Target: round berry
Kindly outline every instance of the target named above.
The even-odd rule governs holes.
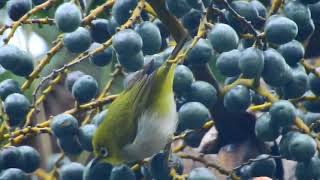
[[[196,44],[191,50],[188,55],[186,59],[190,64],[195,65],[204,64],[211,60],[210,59],[213,55],[213,50],[211,45],[209,41],[205,39],[200,39]]]
[[[250,3],[256,10],[257,8],[258,14],[259,16],[263,18],[266,18],[267,16],[267,9],[265,5],[263,5],[263,3],[257,0],[252,0],[254,1],[250,1]],[[252,22],[256,28],[260,29],[264,26],[264,22],[262,21],[257,18],[254,22]]]
[[[112,14],[118,24],[123,24],[130,18],[131,14],[131,13],[137,5],[138,1],[139,0],[117,0],[114,4],[112,8]]]
[[[92,165],[93,161],[92,159],[86,166],[84,170],[83,179],[86,180],[90,180],[105,179],[109,179],[112,169],[112,165],[107,163],[95,162]]]
[[[284,12],[284,15],[295,22],[298,26],[298,30],[300,31],[300,26],[303,25],[311,19],[311,14],[310,10],[307,5],[302,4],[301,1],[289,1],[289,2],[285,4],[283,14]]]
[[[173,87],[174,91],[178,93],[181,92],[187,92],[191,86],[192,83],[194,79],[192,71],[186,66],[184,65],[178,65],[175,70],[173,85]]]
[[[150,167],[150,171],[153,178],[158,179],[170,179],[170,170],[168,160],[168,153],[166,152],[161,152],[156,154],[151,158]]]
[[[254,177],[260,177],[262,176],[273,177],[274,174],[276,170],[276,164],[274,159],[272,158],[268,158],[269,155],[265,154],[263,154],[256,157],[256,159],[260,159],[257,161],[252,163],[251,166],[251,175]]]
[[[166,5],[169,11],[169,12],[178,17],[181,17],[187,13],[191,10],[191,8],[187,2],[186,0],[166,0]]]
[[[83,175],[84,167],[82,164],[74,162],[67,164],[62,166],[59,172],[61,180],[81,180]]]
[[[24,95],[16,93],[15,93],[8,95],[4,102],[4,109],[9,118],[9,123],[11,126],[15,126],[21,123],[25,118],[31,106],[30,102],[29,101]]]
[[[303,45],[299,42],[295,40],[294,40],[284,44],[280,45],[278,48],[278,50],[282,55],[286,61],[290,66],[294,66],[304,57],[305,51]]]
[[[91,24],[92,24],[90,30],[91,36],[93,40],[94,41],[99,43],[103,43],[109,39],[111,37],[108,30],[109,22],[108,20],[104,19],[95,19],[97,20],[93,20]]]
[[[2,172],[1,172],[0,176],[0,180],[28,180],[28,177],[26,173],[19,169],[15,168],[10,168],[8,169],[7,169]]]
[[[90,60],[91,60],[91,62],[97,66],[104,66],[109,64],[112,60],[113,51],[111,47],[109,47],[105,49],[101,52],[97,53],[92,56]]]
[[[197,32],[200,22],[202,16],[201,11],[195,9],[191,9],[188,13],[183,16],[181,20],[183,25],[188,31],[190,35],[194,36],[198,33]]]
[[[313,138],[305,134],[299,134],[292,138],[292,139],[289,143],[289,150],[290,154],[295,160],[300,162],[303,161],[307,161],[309,160],[315,155],[316,151],[316,144]]]
[[[210,84],[204,81],[197,81],[193,82],[188,93],[188,100],[191,101],[199,102],[203,104],[208,108],[210,109],[211,108],[215,105],[218,99],[217,92],[217,90]]]
[[[58,115],[53,117],[53,118],[50,125],[52,131],[54,135],[60,138],[61,137],[68,135],[73,135],[77,133],[78,131],[78,121],[76,118],[69,114],[60,114]]]
[[[21,93],[21,90],[19,86],[18,82],[12,79],[7,79],[1,82],[0,83],[0,96],[2,100],[5,100],[6,97],[11,94],[16,93]]]
[[[81,146],[84,150],[91,151],[89,152],[93,151],[92,143],[92,139],[97,127],[98,126],[96,126],[92,124],[88,124],[88,125],[81,126],[79,129],[79,135],[78,133],[79,142]]]
[[[297,34],[296,38],[299,42],[303,42],[305,41],[314,33],[315,29],[315,24],[313,20],[311,19],[310,18],[307,22],[302,25],[299,26],[298,29],[299,27],[298,36]]]
[[[309,79],[310,90],[316,95],[320,95],[320,78],[315,75],[314,73],[310,73],[308,77]]]
[[[132,56],[138,54],[142,49],[143,42],[141,37],[138,33],[131,29],[125,29],[115,34],[112,39],[114,49],[119,55]]]
[[[69,51],[73,53],[80,53],[87,50],[90,47],[91,43],[91,37],[90,32],[86,29],[82,27],[80,27],[74,31],[70,33],[66,33],[63,40],[64,44]]]
[[[142,52],[141,50],[138,54],[130,56],[117,54],[117,58],[119,62],[124,68],[126,71],[130,72],[134,72],[141,69],[143,67],[144,63],[144,57]]]
[[[153,23],[148,21],[146,21],[136,26],[135,31],[141,36],[143,43],[143,45],[142,50],[145,55],[149,55],[157,53],[160,49],[162,44],[162,40],[159,28]]]
[[[278,137],[280,133],[279,132],[279,128],[271,123],[271,118],[269,113],[266,113],[262,115],[257,119],[255,126],[255,133],[258,139],[262,140],[263,141],[273,141]]]
[[[89,75],[85,75],[76,80],[72,88],[72,94],[73,96],[80,104],[88,102],[96,96],[98,92],[98,85],[97,81],[91,76]]]
[[[39,152],[32,147],[28,146],[19,146],[18,149],[20,152],[22,161],[21,162],[19,166],[19,168],[23,170],[24,172],[31,173],[38,169],[40,166],[40,156]]]
[[[69,73],[68,73],[66,78],[65,81],[65,85],[67,89],[71,92],[72,91],[72,87],[76,80],[83,76],[84,75],[86,74],[80,71],[73,71]]]
[[[315,179],[320,177],[320,171],[319,173],[320,165],[320,161],[319,157],[315,156],[309,161],[305,162],[299,162],[296,167],[295,174],[298,179]]]
[[[288,101],[284,100],[280,100],[272,104],[271,108],[270,109],[270,114],[272,122],[280,126],[284,127],[292,125],[296,117],[296,110],[292,103]]]
[[[210,113],[208,109],[202,104],[198,102],[188,102],[181,106],[181,107],[178,112],[179,120],[179,128],[180,130],[191,129],[198,129],[202,127],[209,119],[210,117]]]
[[[280,141],[279,146],[279,151],[282,156],[287,159],[292,159],[292,157],[289,151],[289,145],[294,138],[301,133],[293,131],[292,131],[289,132],[283,135]]]
[[[17,21],[29,11],[31,10],[32,6],[32,1],[30,0],[10,0],[8,3],[8,14],[11,20],[12,19],[13,21]]]
[[[92,124],[96,125],[98,127],[105,118],[107,115],[108,111],[107,109],[95,115],[92,120]]]
[[[306,92],[309,88],[308,76],[305,71],[301,70],[298,68],[294,68],[290,71],[292,71],[292,80],[290,81],[285,85],[281,88],[283,94],[285,98],[289,99],[298,98],[305,94]]]
[[[286,63],[285,60],[282,55],[275,50],[271,48],[268,48],[264,53],[264,68],[262,74],[262,76],[265,82],[272,86],[279,87],[284,85],[291,81],[293,77],[291,69]]]
[[[0,156],[1,162],[0,162],[3,169],[14,168],[18,168],[22,162],[22,157],[21,153],[18,148],[14,147],[10,147],[8,148],[4,148],[4,149],[0,151]]]
[[[222,75],[230,77],[239,75],[241,72],[239,68],[239,60],[241,56],[241,52],[239,50],[235,49],[230,51],[221,53],[218,57],[216,63],[217,68]]]
[[[0,63],[2,67],[6,69],[19,76],[28,76],[33,70],[33,60],[30,54],[24,51],[19,49],[18,47],[11,45],[5,45],[0,48]]]
[[[71,3],[62,3],[57,9],[54,16],[56,24],[61,31],[66,33],[67,32],[72,32],[74,31],[80,26],[82,18],[80,10],[75,4]]]
[[[65,135],[59,138],[58,139],[58,144],[63,151],[66,155],[79,155],[82,151],[83,150],[81,146],[77,137],[78,136],[72,135]]]
[[[262,72],[264,68],[264,57],[262,51],[256,48],[252,47],[250,48],[248,48],[241,52],[241,55],[239,59],[239,68],[241,71],[244,77],[249,78],[255,78],[259,76]]]
[[[128,166],[124,165],[119,165],[121,166],[116,166],[112,169],[110,177],[110,180],[125,180],[123,179],[130,180],[136,180],[135,174],[134,173]]]
[[[262,21],[258,18],[259,16],[258,11],[253,4],[243,0],[238,0],[240,1],[234,1],[230,3],[230,5],[239,15],[243,17],[247,20],[251,22],[258,22]],[[231,13],[228,11],[226,11],[226,17],[230,25],[238,31],[238,32],[242,33],[246,32],[243,29],[241,22]],[[255,25],[254,23],[251,24]]]
[[[116,34],[117,30],[117,29],[119,26],[118,22],[117,22],[113,16],[109,19],[108,30],[109,34],[112,35]]]
[[[227,110],[231,112],[242,112],[246,110],[250,105],[251,103],[251,99],[250,92],[248,88],[242,85],[237,85],[237,86],[233,88],[226,93],[224,97],[224,105]]]
[[[236,32],[233,28],[226,24],[218,23],[219,24],[215,24],[214,26],[208,34],[208,38],[210,42],[212,45],[213,49],[220,53],[232,50],[237,48],[239,41],[239,40],[238,36]]]
[[[264,30],[266,35],[266,38],[269,42],[280,45],[283,44],[287,43],[291,41],[297,36],[298,32],[298,27],[296,23],[288,18],[280,16],[274,15],[269,18],[269,19],[266,23]]]

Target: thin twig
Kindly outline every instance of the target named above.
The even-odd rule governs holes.
[[[87,51],[79,55],[73,60],[67,64],[63,65],[61,68],[53,70],[50,74],[43,78],[39,84],[35,89],[33,96],[36,97],[36,95],[41,88],[44,84],[47,81],[53,77],[54,77],[59,73],[63,73],[68,69],[73,66],[82,62],[89,59],[89,57],[93,56],[93,55],[98,53],[101,52],[112,44],[112,37],[100,46],[91,52]],[[120,30],[126,29],[132,26],[135,21],[139,18],[142,10],[144,6],[144,0],[140,0],[136,8],[134,10],[131,17],[128,20],[128,21],[123,24],[120,28]]]
[[[87,25],[91,23],[91,21],[95,19],[98,15],[102,13],[106,10],[113,6],[113,5],[115,1],[116,0],[109,0],[103,4],[99,6],[95,9],[90,12],[90,14],[83,19],[82,22],[83,25]]]
[[[229,176],[234,180],[240,180],[240,178],[233,173],[233,172],[226,169],[215,163],[207,161],[207,160],[200,156],[196,156],[189,154],[181,153],[177,154],[177,155],[183,159],[190,159],[194,161],[200,162],[206,166],[206,167],[210,167],[215,169],[220,173],[224,175]]]
[[[63,47],[63,43],[62,40],[59,40],[58,43],[56,43],[54,47],[52,47],[50,51],[47,52],[46,56],[42,59],[38,65],[29,76],[28,75],[27,81],[25,81],[21,87],[22,91],[24,91],[29,88],[34,80],[38,77],[40,73],[47,64],[49,64],[50,61],[53,56]],[[61,36],[60,38],[62,38]]]
[[[256,37],[258,37],[259,34],[258,33],[253,26],[250,21],[246,20],[246,18],[242,16],[233,9],[227,0],[221,0],[218,2],[221,2],[231,14],[233,16],[243,25],[244,25],[244,27],[248,29],[250,33],[251,33]]]
[[[33,136],[37,134],[47,133],[51,133],[49,126],[52,119],[53,118],[49,118],[49,119],[43,122],[32,127],[31,126],[25,127],[19,130],[14,131],[10,133],[4,134],[2,138],[6,139],[10,139],[10,141],[6,146],[14,145],[19,144],[25,139],[29,137]],[[93,109],[100,107],[111,102],[119,96],[117,95],[111,95],[106,97],[101,100],[99,100],[78,106],[78,107],[70,109],[62,113],[67,114],[74,114]]]
[[[26,123],[25,121],[24,127],[26,127],[30,125],[34,112],[38,111],[37,110],[37,107],[43,102],[49,93],[53,91],[54,87],[54,86],[58,84],[62,78],[61,72],[50,82],[47,88],[43,91],[42,92],[41,96],[38,98],[37,99],[33,98],[35,101],[33,101],[32,107],[29,111],[26,118]]]
[[[17,21],[12,24],[11,30],[7,37],[3,40],[6,45],[13,36],[18,27],[25,22],[34,14],[40,11],[49,7],[58,1],[59,0],[48,0],[43,3],[35,7],[28,12]]]
[[[277,13],[281,6],[284,2],[284,0],[273,0],[272,3],[271,7],[269,11],[269,16],[273,15]]]
[[[54,23],[55,23],[53,19],[46,17],[47,18],[33,19],[29,19],[23,22],[23,25],[34,25],[32,24],[37,25],[54,25]],[[5,25],[0,28],[0,35],[3,34],[4,31],[13,27],[13,25]]]
[[[50,61],[55,54],[63,47],[63,41],[62,43],[63,34],[62,34],[58,36],[57,40],[53,41],[55,42],[53,47],[49,50],[46,56],[41,60],[39,64],[29,76],[22,86],[21,88],[23,91],[29,88],[32,83],[38,76],[45,66],[50,63]],[[114,0],[109,0],[109,1],[105,3],[93,10],[92,10],[90,14],[83,19],[82,23],[83,25],[87,25],[91,23],[92,19],[93,20],[106,9],[111,8],[114,3]],[[28,20],[24,22],[27,23],[30,21],[32,22],[32,20]],[[51,22],[51,19],[45,19],[49,22]],[[45,20],[40,20],[40,22],[44,21],[45,23]],[[37,23],[37,21],[33,22],[36,23]],[[1,29],[0,32],[1,34]]]
[[[247,165],[249,165],[255,162],[262,161],[270,159],[274,158],[272,159],[280,159],[284,157],[280,156],[269,155],[267,156],[262,158],[250,159],[246,162],[241,164],[242,165],[236,166],[238,167],[233,168],[233,171],[235,171],[239,170],[243,167]]]
[[[315,67],[312,65],[308,63],[307,63],[305,59],[304,59],[299,62],[303,65],[307,72],[310,72],[314,74],[318,77],[320,77],[320,71],[316,69],[318,68],[316,67]]]

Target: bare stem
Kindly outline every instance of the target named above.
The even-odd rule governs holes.
[[[49,7],[58,1],[59,0],[49,0],[35,7],[28,12],[17,21],[12,24],[11,30],[7,37],[4,39],[4,43],[7,44],[13,36],[15,32],[20,25],[25,23],[32,15],[40,11]]]
[[[307,72],[310,72],[314,74],[318,77],[320,77],[320,71],[317,70],[317,67],[315,67],[312,65],[306,62],[307,61],[303,59],[300,63],[304,66]]]
[[[247,162],[243,163],[240,165],[234,168],[233,167],[233,171],[235,171],[239,170],[243,167],[247,165],[249,165],[255,162],[262,161],[270,159],[279,159],[283,158],[282,156],[278,156],[268,155],[268,156],[261,158],[253,159],[249,159]]]
[[[87,51],[80,54],[73,60],[67,64],[63,65],[61,68],[53,70],[48,76],[44,77],[36,88],[34,92],[34,95],[38,94],[37,93],[41,88],[45,82],[55,76],[59,73],[65,73],[67,69],[68,69],[73,66],[82,62],[89,59],[89,57],[90,57],[100,52],[101,52],[112,44],[112,37],[100,46],[94,50],[90,52]],[[126,29],[132,26],[134,22],[136,22],[140,16],[142,10],[144,6],[145,1],[144,0],[140,0],[136,8],[134,10],[131,17],[128,20],[128,21],[123,24],[120,28],[120,30]]]
[[[1,139],[10,139],[10,142],[6,145],[4,146],[16,145],[22,143],[22,141],[32,136],[39,134],[47,133],[51,133],[51,131],[49,127],[50,126],[51,118],[43,122],[32,127],[30,126],[25,127],[19,130],[14,131],[10,133],[4,134]],[[117,95],[111,95],[99,100],[81,105],[75,108],[65,111],[64,114],[75,114],[81,112],[86,111],[100,107],[111,102],[119,96]]]
[[[24,91],[29,88],[34,80],[37,79],[40,73],[47,64],[49,64],[50,61],[53,56],[63,47],[63,43],[62,40],[60,40],[55,44],[54,48],[53,46],[49,52],[47,52],[46,56],[42,59],[38,65],[29,76],[28,75],[27,81],[25,81],[21,87],[22,91]]]
[[[108,1],[103,4],[99,6],[95,9],[91,11],[89,15],[84,18],[82,22],[83,25],[87,25],[91,23],[92,19],[93,20],[100,14],[111,7],[112,7],[115,1],[116,0],[106,0]]]
[[[284,0],[274,0],[273,2],[272,0],[272,4],[271,7],[269,11],[269,16],[273,15],[277,13],[281,6],[284,2]]]
[[[25,127],[29,126],[32,120],[33,113],[37,111],[37,106],[39,106],[45,99],[49,93],[53,91],[55,85],[57,85],[62,78],[62,75],[60,74],[58,74],[50,83],[47,88],[43,91],[40,97],[36,99],[34,98],[35,102],[34,100],[32,107],[28,113],[27,116],[26,121],[24,125],[24,127]]]
[[[190,155],[192,154],[179,153],[178,156],[184,159],[191,159],[191,160],[199,162],[203,164],[207,167],[210,167],[215,169],[220,173],[224,175],[229,176],[234,180],[240,180],[240,177],[236,176],[232,171],[227,170],[219,165],[215,163],[207,161],[207,160],[202,157],[198,156]]]

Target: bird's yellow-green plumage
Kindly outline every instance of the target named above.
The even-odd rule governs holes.
[[[176,64],[165,63],[151,74],[144,70],[137,75],[137,80],[126,90],[122,93],[117,98],[109,107],[107,116],[99,126],[93,138],[94,155],[103,161],[114,165],[124,163],[140,160],[160,151],[164,147],[168,140],[175,130],[177,121],[176,108],[172,87],[173,85],[174,72]]]

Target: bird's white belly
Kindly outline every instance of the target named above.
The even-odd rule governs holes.
[[[176,129],[177,123],[177,119],[176,106],[174,101],[172,97],[172,104],[168,104],[170,110],[164,114],[153,112],[147,109],[142,115],[138,122],[138,131],[135,139],[132,144],[128,144],[123,148],[123,152],[126,157],[127,161],[132,161],[141,160],[145,158],[149,157],[163,149],[168,142],[169,138],[172,136]]]

